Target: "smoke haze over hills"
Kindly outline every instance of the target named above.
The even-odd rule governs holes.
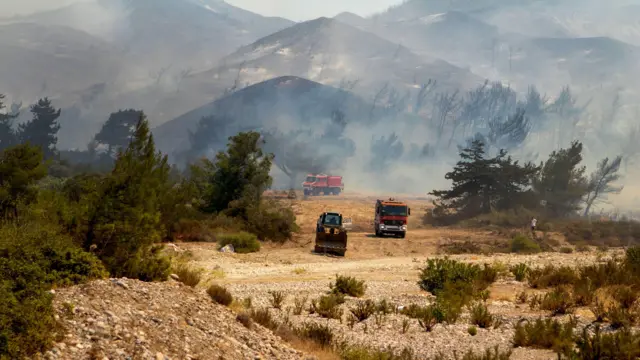
[[[302,12],[295,18],[277,10],[261,15],[219,0],[98,0],[62,3],[43,9],[34,0],[2,9],[4,14],[24,14],[0,19],[0,91],[11,102],[22,105],[20,122],[29,118],[27,106],[47,95],[62,112],[58,147],[84,149],[112,112],[127,108],[143,109],[153,124],[159,147],[177,162],[184,162],[192,144],[188,131],[197,132],[199,120],[209,117],[210,146],[201,145],[189,156],[208,154],[224,145],[228,136],[241,129],[258,129],[279,146],[271,148],[287,164],[279,163],[276,185],[286,187],[314,168],[344,174],[346,183],[376,190],[424,192],[448,185],[442,176],[457,159],[458,148],[477,135],[491,140],[494,151],[503,146],[519,159],[540,162],[552,151],[579,139],[585,146],[585,163],[590,171],[603,157],[627,156],[627,178],[634,178],[634,161],[640,152],[631,135],[639,133],[637,121],[639,91],[636,79],[640,72],[640,1],[619,1],[604,5],[599,1],[500,1],[407,1],[367,17],[387,5],[381,1],[370,7],[336,8],[336,18],[316,16],[307,22]],[[615,198],[616,205],[630,207],[640,202],[633,184],[627,184],[623,195]],[[519,108],[525,108],[526,121],[512,118]],[[281,91],[279,84],[288,82],[294,91]]]

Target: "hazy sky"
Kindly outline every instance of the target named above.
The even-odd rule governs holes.
[[[331,17],[343,11],[349,11],[364,16],[387,9],[390,6],[401,2],[401,0],[226,0],[231,4],[254,12],[269,16],[281,16],[296,21],[301,21],[324,16]],[[0,0],[0,16],[5,15],[22,14],[40,10],[55,8],[83,0]]]

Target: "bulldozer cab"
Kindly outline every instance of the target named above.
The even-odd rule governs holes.
[[[342,214],[335,212],[324,212],[319,217],[316,228],[315,249],[315,253],[332,253],[343,257],[346,251],[347,239],[347,232],[342,223]]]

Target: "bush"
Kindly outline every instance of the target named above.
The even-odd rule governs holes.
[[[462,242],[455,242],[447,244],[441,246],[446,254],[479,254],[484,252],[481,247],[475,243],[469,240]]]
[[[364,280],[357,280],[356,278],[347,276],[336,275],[336,279],[335,283],[331,283],[330,286],[331,292],[335,294],[342,294],[354,297],[360,297],[364,295],[366,290],[366,286]]]
[[[575,283],[578,279],[578,275],[574,269],[566,266],[560,267],[556,267],[552,265],[549,265],[542,268],[531,269],[528,274],[529,285],[533,288],[545,288],[554,287],[562,285],[569,285]]]
[[[436,304],[432,304],[423,309],[419,314],[420,316],[418,319],[420,326],[426,330],[424,331],[431,332],[434,326],[439,323],[445,321],[446,315],[444,311]]]
[[[615,286],[612,290],[612,295],[615,300],[625,309],[630,309],[636,302],[640,296],[640,293],[632,288],[631,286],[626,285]]]
[[[303,297],[296,297],[294,300],[294,312],[293,310],[294,315],[301,315],[308,299],[307,295]]]
[[[273,330],[275,330],[279,327],[271,315],[271,314],[267,308],[260,309],[252,309],[249,315],[252,319],[252,320],[266,328]]]
[[[188,286],[193,287],[197,286],[201,280],[201,270],[192,269],[192,268],[185,264],[179,264],[174,271],[177,276],[178,274],[179,281],[183,283]]]
[[[483,268],[474,264],[468,264],[445,258],[443,259],[429,259],[426,267],[421,269],[419,286],[420,285],[422,289],[430,292],[440,298],[447,298],[446,303],[455,307],[462,306],[474,298],[481,297],[486,288],[497,279],[497,271],[486,263]]]
[[[515,280],[521,282],[525,279],[529,271],[529,267],[525,264],[524,263],[520,263],[516,265],[511,267],[510,270],[513,274],[515,276]]]
[[[478,303],[470,308],[471,319],[471,323],[480,327],[481,328],[489,328],[493,325],[494,321],[493,317],[486,306],[482,303]]]
[[[233,246],[236,253],[246,254],[247,253],[258,252],[260,249],[260,243],[257,238],[256,235],[245,232],[238,232],[240,233],[224,234],[218,236],[218,245],[219,249],[220,249],[229,244]]]
[[[355,308],[351,308],[350,311],[355,318],[360,322],[367,319],[376,312],[376,307],[375,303],[371,300],[364,301],[359,301]]]
[[[270,302],[272,306],[276,309],[281,309],[284,301],[286,297],[285,293],[281,291],[270,291],[269,293],[271,296]]]
[[[5,222],[0,228],[0,358],[10,359],[27,357],[37,352],[43,352],[52,343],[56,323],[51,305],[52,297],[48,290],[52,287],[78,284],[94,279],[103,278],[109,276],[103,265],[94,255],[87,253],[75,246],[69,236],[61,234],[57,226],[33,223],[24,226]]]
[[[635,246],[627,249],[625,256],[625,263],[629,268],[636,276],[640,276],[640,246]]]
[[[421,269],[419,286],[424,290],[435,294],[443,289],[447,283],[465,283],[469,284],[474,282],[478,277],[481,270],[478,265],[467,264],[446,258],[442,259],[428,259],[426,267]]]
[[[261,202],[258,207],[249,207],[247,210],[247,218],[246,227],[249,232],[256,234],[259,239],[264,240],[269,240],[277,242],[283,242],[291,239],[294,233],[300,230],[296,223],[296,219],[295,215],[290,207],[284,206],[277,201],[268,199]]]
[[[640,333],[633,334],[630,330],[626,329],[613,333],[609,333],[603,335],[599,325],[596,325],[594,334],[590,335],[588,327],[585,327],[576,342],[576,348],[571,354],[571,359],[582,360],[615,359],[636,359],[640,357]]]
[[[343,312],[339,306],[344,302],[344,295],[330,294],[321,296],[318,301],[313,301],[312,304],[313,311],[322,317],[339,320],[342,316]]]
[[[594,246],[600,246],[605,245],[611,247],[619,247],[631,243],[637,246],[640,242],[640,223],[635,221],[575,221],[564,224],[564,234],[567,240],[573,244],[586,244]]]
[[[477,328],[474,326],[470,326],[468,329],[468,333],[472,336],[478,335],[477,334]]]
[[[529,322],[525,320],[520,322],[516,325],[513,343],[515,347],[530,347],[544,349],[551,349],[560,353],[565,353],[573,347],[573,331],[576,325],[575,319],[571,319],[568,323],[562,324],[556,320],[548,319],[543,320],[539,318],[533,323]],[[524,321],[526,324],[522,325]]]
[[[512,253],[530,254],[537,253],[541,251],[540,245],[534,241],[522,234],[517,234],[511,241],[510,247]]]
[[[572,312],[574,305],[571,294],[566,288],[562,287],[558,287],[552,291],[548,293],[544,296],[540,305],[541,309],[551,311],[553,315],[563,315]]]
[[[229,291],[224,287],[214,284],[207,289],[207,293],[213,301],[217,303],[225,306],[229,306],[233,301],[233,297]]]
[[[122,277],[135,278],[145,282],[160,281],[165,281],[168,277],[171,270],[171,260],[162,254],[163,245],[152,246],[152,247],[139,250],[134,256],[129,258],[123,265],[121,270],[111,268],[112,273]]]
[[[573,248],[569,247],[564,246],[566,247],[561,247],[560,250],[561,253],[569,254],[573,253]]]
[[[334,336],[332,329],[328,326],[314,323],[305,323],[296,331],[302,338],[310,340],[314,342],[322,347],[329,347],[332,343]]]

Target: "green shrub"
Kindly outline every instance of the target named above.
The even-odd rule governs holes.
[[[635,221],[574,221],[564,225],[564,235],[569,242],[575,244],[586,244],[594,246],[600,246],[605,245],[611,247],[618,247],[626,245],[630,242],[634,245],[640,244],[640,223]]]
[[[157,245],[151,247],[139,250],[134,256],[129,258],[123,265],[122,269],[112,269],[112,274],[117,274],[122,277],[136,278],[142,281],[150,282],[155,281],[165,281],[168,277],[171,271],[171,260],[166,256],[162,254],[163,245]]]
[[[350,311],[355,318],[360,322],[366,320],[376,312],[376,304],[371,300],[367,300],[365,301],[359,301],[355,307],[350,309]]]
[[[213,284],[207,289],[207,293],[213,301],[217,303],[225,306],[229,306],[233,301],[233,297],[229,291],[226,288],[219,285]]]
[[[426,332],[431,332],[433,328],[436,324],[441,323],[446,320],[446,315],[442,308],[437,304],[433,304],[424,308],[419,314],[418,321],[421,327],[425,329]]]
[[[585,327],[576,342],[576,348],[571,354],[571,359],[582,360],[615,359],[635,359],[640,358],[640,333],[632,333],[629,329],[625,329],[612,333],[602,334],[600,325],[596,325],[592,336],[587,326]]]
[[[286,297],[285,293],[281,291],[270,291],[269,293],[271,296],[270,302],[272,306],[276,309],[281,309],[284,301]]]
[[[467,264],[446,258],[442,259],[428,259],[426,267],[421,269],[419,286],[424,290],[435,294],[444,289],[447,282],[452,284],[459,283],[470,284],[476,281],[480,274],[481,270],[479,266],[474,264]]]
[[[478,335],[477,334],[477,328],[474,326],[470,326],[468,329],[468,333],[472,336]]]
[[[283,206],[277,200],[264,199],[258,207],[250,207],[246,210],[247,214],[246,229],[250,232],[256,234],[259,239],[264,240],[269,240],[277,242],[284,242],[291,239],[294,233],[300,230],[296,223],[296,217],[291,207]]]
[[[231,244],[234,248],[234,252],[242,254],[256,252],[260,251],[260,243],[257,238],[256,235],[245,232],[238,232],[240,233],[224,234],[218,236],[218,245],[220,249],[226,245]]]
[[[364,295],[366,290],[366,283],[362,280],[358,280],[354,277],[346,276],[336,275],[336,279],[335,283],[331,283],[330,286],[331,292],[335,294],[342,294],[354,297],[360,297]]]
[[[485,305],[481,303],[477,303],[470,308],[471,319],[471,323],[480,327],[481,328],[489,328],[493,326],[494,320],[493,316]]]
[[[463,242],[455,242],[447,244],[441,246],[442,250],[447,254],[478,254],[483,253],[482,249],[479,245],[474,242],[468,240]]]
[[[307,302],[308,298],[307,296],[302,296],[304,297],[296,297],[294,300],[294,312],[293,310],[294,315],[301,315]]]
[[[556,267],[552,265],[549,265],[542,268],[531,269],[528,274],[529,285],[533,288],[545,288],[554,287],[562,285],[569,285],[575,283],[578,279],[578,275],[574,269],[566,266],[560,267]]]
[[[528,347],[544,349],[551,349],[560,353],[565,353],[573,347],[573,332],[576,326],[575,318],[563,324],[554,319],[544,319],[538,318],[535,322],[521,321],[516,325],[513,343],[515,347]]]
[[[487,349],[481,355],[473,353],[470,349],[462,358],[462,360],[508,360],[511,358],[512,350],[509,350],[502,352],[497,345],[493,350]],[[456,358],[457,360],[457,355]]]
[[[612,295],[615,300],[625,309],[630,309],[636,302],[640,297],[640,293],[635,289],[630,286],[626,285],[617,285],[612,290]]]
[[[573,253],[573,248],[569,247],[564,246],[566,247],[561,247],[560,250],[561,253],[569,254]]]
[[[329,347],[332,343],[334,336],[332,329],[328,325],[324,325],[313,323],[305,323],[295,332],[302,338],[310,340],[314,342],[322,347]]]
[[[0,228],[0,359],[22,358],[45,350],[52,343],[56,323],[51,305],[52,297],[48,290],[52,287],[78,284],[94,279],[103,278],[108,275],[102,263],[93,255],[85,252],[73,244],[72,240],[68,235],[61,234],[57,226],[34,223],[23,226],[5,222]]]
[[[638,316],[634,310],[625,308],[616,303],[608,305],[604,314],[604,317],[609,320],[610,324],[613,329],[628,328],[636,323]]]
[[[522,234],[517,234],[511,241],[510,247],[512,253],[530,254],[537,253],[541,251],[540,245],[533,240],[529,239],[529,238]]]
[[[560,286],[556,288],[552,291],[546,294],[542,299],[540,306],[541,310],[547,310],[552,312],[552,315],[563,315],[571,312],[575,304],[569,291],[565,288]]]
[[[174,272],[178,277],[180,282],[181,282],[188,286],[193,287],[197,286],[201,280],[202,274],[201,270],[197,269],[193,269],[185,264],[180,264],[175,268]]]
[[[271,314],[267,308],[263,308],[259,309],[252,309],[249,314],[252,320],[266,328],[273,330],[276,330],[278,327],[278,325],[271,315]]]
[[[626,264],[636,276],[640,276],[640,246],[635,246],[627,249],[625,256],[625,262]]]
[[[321,296],[317,301],[312,301],[312,307],[314,312],[323,317],[330,319],[341,319],[343,312],[339,305],[344,304],[344,296],[340,294],[330,294]]]
[[[521,282],[525,279],[529,271],[529,267],[525,264],[524,263],[520,263],[516,265],[515,265],[510,268],[510,270],[513,274],[515,276],[515,280]]]

